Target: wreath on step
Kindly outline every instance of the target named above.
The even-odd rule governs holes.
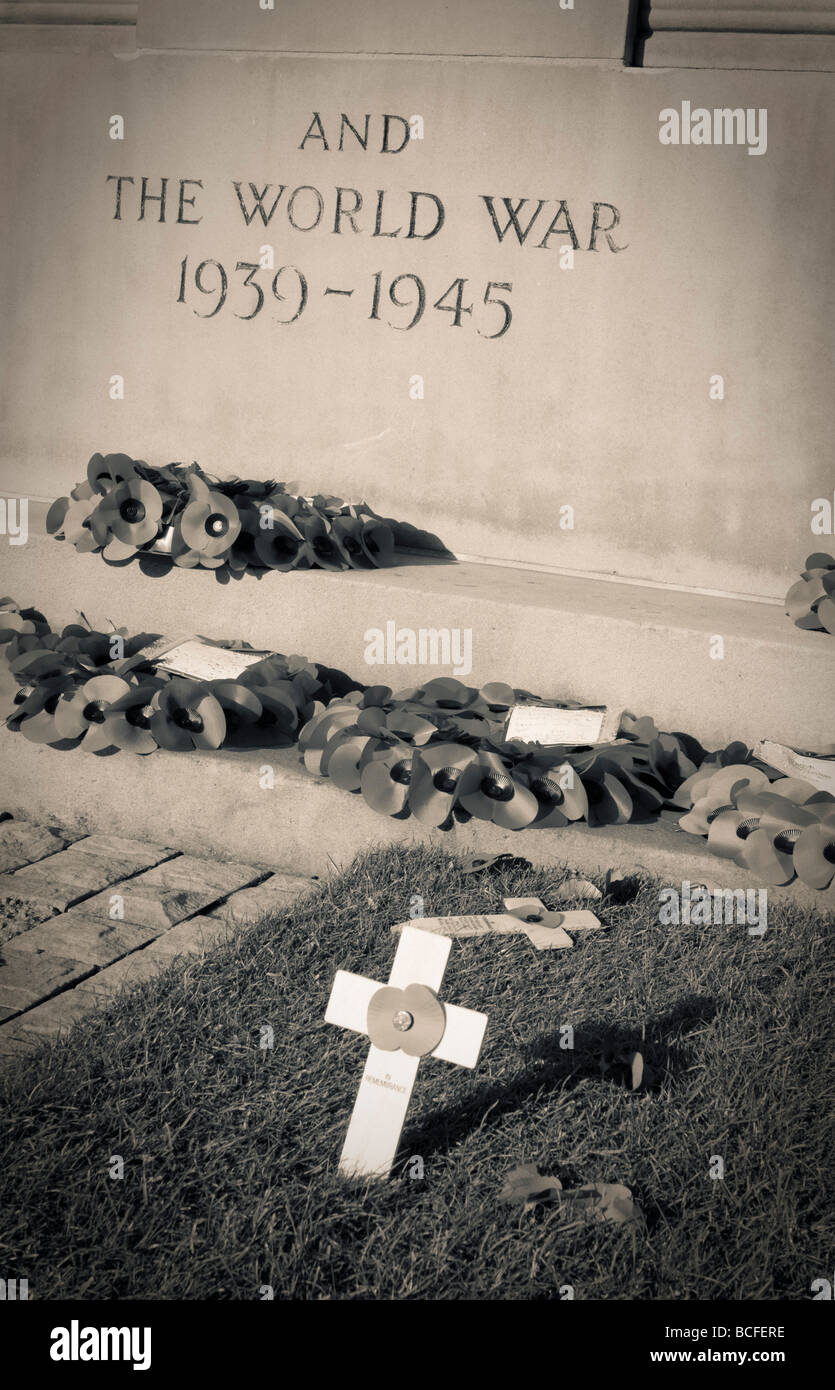
[[[835,634],[835,557],[823,552],[815,552],[807,557],[801,579],[794,583],[787,592],[785,602],[787,614],[799,628]]]
[[[364,503],[353,504],[329,495],[295,496],[281,482],[233,479],[224,483],[212,478],[196,464],[173,463],[159,469],[121,453],[103,455],[96,452],[89,461],[86,478],[49,507],[46,524],[47,533],[72,543],[80,553],[99,552],[108,563],[124,563],[135,556],[185,568],[202,568],[223,571],[220,578],[317,567],[332,571],[381,567],[392,562],[396,543],[392,527]],[[409,528],[417,545],[426,536],[413,528]]]
[[[446,829],[475,817],[509,829],[562,827],[582,819],[592,826],[670,819],[770,883],[786,883],[796,875],[812,887],[826,888],[835,876],[835,796],[803,779],[781,776],[739,742],[708,753],[690,734],[659,732],[651,718],[623,714],[617,740],[592,746],[545,746],[506,740],[508,710],[518,701],[536,702],[538,697],[496,681],[475,689],[448,677],[394,693],[387,685],[364,686],[337,670],[296,655],[271,654],[250,664],[235,680],[196,681],[165,671],[146,649],[153,635],[72,625],[54,633],[42,613],[0,599],[0,642],[18,689],[4,722],[30,741],[102,755],[121,749],[145,756],[159,749],[181,752],[232,746],[266,748],[297,744],[307,770],[359,795],[380,815],[414,816],[425,824]],[[246,644],[223,642],[215,646],[246,652]]]

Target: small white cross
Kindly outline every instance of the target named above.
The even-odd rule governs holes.
[[[324,1020],[364,1034],[386,1032],[385,1043],[394,1043],[393,1051],[372,1042],[340,1159],[339,1170],[346,1176],[388,1176],[395,1158],[421,1056],[428,1055],[471,1068],[476,1066],[488,1020],[485,1014],[437,1001],[435,995],[441,984],[452,943],[450,938],[406,926],[401,933],[387,987],[351,972],[337,971]],[[433,1029],[432,1044],[418,1053],[420,1032]],[[402,991],[414,986],[420,987],[405,1000],[386,991]],[[405,1052],[394,1040],[400,1035],[417,1053]],[[371,1020],[368,1008],[377,995]],[[414,1015],[403,1004],[416,1005]]]

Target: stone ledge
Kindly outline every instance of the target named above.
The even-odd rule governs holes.
[[[583,0],[571,11],[536,0],[515,0],[512,5],[485,4],[483,0],[458,0],[453,6],[442,0],[423,0],[419,6],[407,0],[387,0],[383,5],[354,0],[282,0],[271,13],[260,9],[255,0],[143,0],[139,13],[137,43],[155,49],[256,51],[277,53],[299,51],[328,54],[392,54],[462,56],[592,58],[622,61],[627,41],[630,7],[629,0]]]
[[[130,3],[118,0],[61,0],[57,3],[41,0],[5,0],[0,6],[0,24],[7,25],[44,26],[84,26],[95,25],[136,27],[138,3]]]
[[[222,852],[260,868],[268,857],[292,874],[326,876],[335,868],[347,867],[359,851],[389,843],[435,842],[459,854],[509,852],[527,857],[534,864],[565,864],[582,873],[605,871],[608,867],[642,868],[675,885],[685,879],[724,888],[755,887],[747,872],[709,852],[705,841],[662,823],[591,829],[583,823],[558,829],[511,832],[476,819],[447,833],[425,827],[417,819],[397,820],[376,815],[360,797],[341,791],[326,779],[310,776],[300,763],[296,749],[177,754],[158,752],[144,758],[121,757],[119,778],[114,778],[114,760],[30,744],[20,736],[9,735],[4,746],[9,798],[27,806],[30,814],[44,822],[67,817],[69,807],[87,831],[99,824],[109,832],[176,840],[188,854]],[[822,911],[835,909],[835,892],[818,893],[797,883],[769,890],[769,900],[801,902]],[[205,910],[209,903],[196,894],[159,924],[161,928]],[[260,786],[261,767],[268,763],[274,770],[274,788],[267,791]],[[128,892],[137,879],[125,885],[125,919],[134,915]],[[96,897],[67,914],[96,912]],[[82,759],[85,775],[79,778],[75,764]]]
[[[587,700],[653,716],[659,728],[686,730],[714,748],[738,737],[752,744],[761,737],[812,750],[831,738],[831,693],[835,686],[835,641],[827,634],[797,630],[777,603],[715,596],[468,561],[450,564],[425,561],[371,572],[268,572],[260,581],[250,574],[222,585],[210,572],[175,569],[158,579],[143,575],[135,561],[119,568],[38,533],[41,522],[33,502],[28,545],[0,552],[0,588],[42,609],[53,624],[76,621],[79,609],[104,628],[108,616],[134,634],[151,629],[174,634],[189,628],[213,638],[236,638],[339,667],[358,680],[400,687],[451,672],[440,666],[367,665],[365,632],[392,622],[411,629],[470,628],[473,635],[473,670],[463,678],[475,684],[500,679],[543,696]],[[710,658],[711,640],[716,634],[724,639],[724,659]]]
[[[644,45],[642,67],[646,69],[764,70],[802,72],[835,72],[835,37],[830,33],[802,34],[658,31]]]

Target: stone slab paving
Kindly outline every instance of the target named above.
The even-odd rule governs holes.
[[[118,992],[123,986],[153,978],[170,965],[175,957],[182,955],[201,954],[226,940],[234,923],[215,919],[207,916],[197,916],[183,921],[158,937],[144,950],[138,951],[85,978],[76,992],[86,996],[106,998]]]
[[[234,926],[253,919],[247,916],[225,920],[206,915],[199,915],[182,922],[157,938],[145,954],[170,960],[175,954],[205,953],[234,934]],[[232,896],[228,903],[234,903],[235,898],[245,896],[246,891]],[[305,881],[305,888],[310,886],[309,881]]]
[[[8,897],[47,903],[51,908],[61,912],[110,884],[139,874],[164,860],[169,859],[177,852],[166,847],[122,840],[113,842],[114,848],[108,853],[103,846],[104,837],[95,836],[91,853],[86,850],[87,840],[79,841],[63,851],[6,874],[0,875],[0,898]],[[133,842],[132,851],[126,848]]]
[[[174,957],[156,954],[149,948],[128,955],[88,978],[89,988],[83,991],[79,988],[71,992],[86,1002],[86,1008],[95,1007],[97,1002],[105,1002],[125,986],[144,982],[155,977],[170,966]],[[19,1021],[25,1026],[25,1015]]]
[[[256,886],[239,891],[222,904],[208,912],[206,916],[227,922],[240,923],[257,920],[268,912],[279,911],[288,906],[298,894],[298,878],[292,875],[274,874]]]
[[[134,840],[122,836],[95,834],[76,841],[69,847],[72,853],[109,859],[118,859],[124,866],[123,877],[127,877],[130,873],[150,869],[166,860],[178,857],[179,851],[162,845]]]
[[[81,1016],[108,1000],[125,986],[153,978],[177,957],[203,953],[268,912],[279,912],[315,884],[310,877],[274,872],[269,867],[186,855],[170,847],[103,834],[85,836],[19,821],[0,822],[0,895],[0,1061],[66,1031]]]
[[[38,952],[63,953],[101,968],[146,945],[167,928],[159,926],[144,926],[81,911],[71,911],[39,924],[15,939],[14,945],[21,952]]]
[[[6,898],[0,902],[0,949],[4,943],[15,941],[31,928],[54,915],[56,910],[47,903],[28,899]]]
[[[162,863],[141,875],[141,883],[167,890],[215,890],[215,897],[218,898],[266,877],[266,871],[250,865],[225,861],[208,860],[189,855],[181,855],[170,862]]]
[[[122,882],[112,882],[106,890],[85,899],[82,906],[69,910],[65,916],[72,918],[79,914],[112,922],[114,914],[120,914],[120,920],[139,927],[151,928],[158,933],[218,902],[237,890],[265,878],[268,870],[247,865],[181,855]]]
[[[19,1043],[34,1045],[42,1038],[48,1039],[68,1030],[75,1021],[90,1012],[91,1003],[88,995],[82,996],[77,989],[70,989],[29,1010],[11,1023],[0,1027],[0,1048],[5,1044],[4,1034],[9,1033],[12,1052],[20,1050]]]
[[[34,954],[4,946],[2,954],[3,965],[0,969],[0,1004],[20,1013],[75,983],[91,972],[92,967],[67,956],[49,953]]]
[[[0,874],[6,874],[64,849],[70,841],[57,829],[11,820],[0,823]]]

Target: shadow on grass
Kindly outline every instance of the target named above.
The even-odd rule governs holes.
[[[628,1084],[630,1068],[623,1059],[640,1050],[649,1076],[640,1093],[660,1090],[663,1084],[675,1084],[676,1078],[692,1064],[692,1053],[680,1040],[683,1035],[712,1020],[718,1010],[710,997],[690,994],[681,999],[671,1010],[647,1021],[644,1029],[615,1027],[599,1019],[590,1019],[575,1030],[583,1039],[573,1051],[560,1046],[564,1036],[557,1030],[536,1036],[523,1051],[525,1074],[505,1085],[497,1083],[485,1085],[472,1092],[466,1101],[435,1113],[429,1120],[405,1131],[401,1150],[403,1154],[419,1153],[425,1157],[449,1148],[475,1130],[494,1124],[520,1108],[528,1097],[558,1089],[571,1089],[588,1079],[604,1085]]]

